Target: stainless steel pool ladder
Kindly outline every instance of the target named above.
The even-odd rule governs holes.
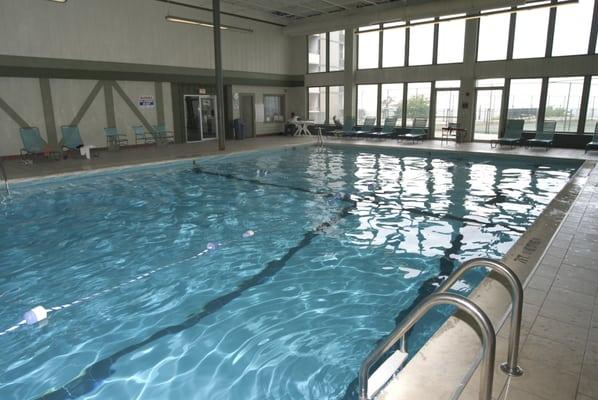
[[[5,168],[3,162],[3,158],[0,158],[0,171],[2,175],[4,182],[5,189],[7,193],[8,196],[10,196],[10,191],[8,183],[8,180]]]
[[[513,271],[500,261],[484,258],[477,258],[466,261],[438,288],[436,292],[429,296],[408,315],[401,325],[397,326],[389,336],[374,349],[362,364],[359,373],[359,400],[368,400],[368,381],[370,368],[375,363],[391,348],[401,339],[401,351],[407,353],[407,347],[405,335],[414,324],[434,306],[444,304],[452,304],[473,317],[482,334],[483,357],[479,398],[483,400],[491,400],[492,396],[496,334],[491,322],[485,313],[475,304],[468,299],[460,295],[445,293],[449,288],[453,286],[464,273],[476,267],[487,267],[505,277],[510,288],[512,301],[511,324],[509,339],[508,361],[501,365],[501,370],[510,376],[518,376],[522,374],[522,370],[518,365],[518,356],[523,300],[523,290],[520,280]]]

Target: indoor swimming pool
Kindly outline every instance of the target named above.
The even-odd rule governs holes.
[[[448,154],[420,151],[331,146],[323,148],[304,146],[177,162],[12,184],[12,196],[1,201],[0,243],[0,399],[289,399],[355,399],[358,367],[377,342],[386,336],[403,316],[461,262],[474,257],[501,258],[534,221],[580,166],[581,162]],[[409,339],[410,353],[422,346],[452,311],[443,307],[430,313],[415,328]],[[47,320],[35,325],[18,324],[25,312],[39,305],[51,311]],[[455,289],[467,294],[484,277],[484,271],[473,271]]]

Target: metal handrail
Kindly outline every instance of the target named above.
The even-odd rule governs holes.
[[[459,269],[449,276],[441,286],[437,289],[435,293],[440,293],[448,291],[467,271],[477,267],[486,267],[498,273],[507,279],[510,287],[512,304],[511,321],[508,350],[508,358],[506,363],[501,364],[500,369],[509,376],[521,376],[524,372],[518,365],[518,355],[522,314],[523,302],[523,290],[522,285],[518,277],[510,268],[500,261],[486,258],[474,258],[463,263]]]
[[[3,163],[3,159],[1,158],[0,158],[0,171],[2,174],[6,191],[9,196],[10,196],[10,190],[9,188],[7,174]]]
[[[372,366],[405,335],[414,324],[434,306],[447,304],[455,306],[472,317],[480,329],[482,336],[483,356],[479,400],[491,400],[492,396],[496,338],[493,326],[490,320],[481,308],[463,296],[449,293],[434,293],[425,299],[407,315],[403,323],[395,328],[391,334],[374,349],[361,365],[359,376],[359,400],[367,400],[369,371]]]

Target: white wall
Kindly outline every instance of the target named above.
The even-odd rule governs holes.
[[[0,77],[0,94],[5,102],[16,112],[31,126],[39,127],[42,138],[47,139],[40,90],[39,79],[15,78],[8,78]],[[2,110],[0,110],[0,155],[19,154],[22,144],[19,132],[20,126],[15,122]]]
[[[179,7],[149,0],[73,0],[63,4],[39,0],[0,0],[0,54],[9,55],[133,63],[200,68],[213,68],[213,39],[211,29],[166,21],[164,16],[168,13],[180,16],[211,21],[211,13]],[[292,39],[284,35],[281,27],[232,17],[223,16],[223,23],[253,29],[253,34],[222,30],[222,48],[224,69],[228,70],[283,74],[290,74],[295,68]]]
[[[47,139],[39,80],[35,78],[8,78],[0,77],[0,95],[29,125],[38,127],[43,138]],[[71,123],[97,82],[93,80],[51,79],[50,84],[54,109],[57,139],[61,139],[60,127]],[[102,87],[78,125],[84,143],[101,147],[106,145],[104,130],[108,125],[103,87]],[[137,82],[117,81],[123,90],[151,125],[157,124],[157,113],[158,107],[154,82]],[[0,110],[0,156],[19,154],[22,144],[19,134],[19,126],[4,111]],[[140,121],[114,89],[113,91],[116,126],[122,133],[127,135],[130,144],[134,144],[134,136],[131,129],[132,125],[141,125]],[[172,103],[169,83],[162,83],[165,123],[168,130],[173,130],[172,114]],[[157,105],[153,108],[139,108],[138,103],[139,96],[153,96]]]
[[[253,94],[255,103],[255,112],[256,136],[277,133],[282,133],[284,130],[284,123],[269,122],[265,122],[264,113],[264,95],[281,95],[285,96],[284,102],[285,104],[285,108],[284,112],[287,120],[291,110],[288,108],[289,96],[288,97],[289,88],[271,87],[247,86],[233,85],[233,118],[239,118],[239,112],[238,94]]]

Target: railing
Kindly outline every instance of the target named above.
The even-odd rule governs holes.
[[[0,171],[2,175],[4,182],[5,189],[8,195],[9,197],[10,195],[10,188],[9,190],[8,180],[5,168],[3,163],[3,159],[1,157],[0,160]]]
[[[508,349],[508,358],[506,363],[501,364],[500,369],[509,376],[518,376],[522,375],[523,371],[518,365],[518,355],[522,314],[523,302],[523,289],[520,280],[512,270],[500,261],[484,258],[476,258],[464,262],[459,269],[449,276],[443,284],[437,289],[436,293],[440,293],[445,292],[453,286],[467,271],[477,267],[486,267],[496,272],[502,276],[507,280],[511,294],[512,305],[511,320]]]
[[[471,315],[480,327],[482,332],[483,350],[483,367],[481,376],[480,395],[480,400],[491,400],[494,364],[495,340],[495,332],[487,316],[479,307],[463,296],[445,293],[467,272],[475,267],[486,267],[504,277],[509,285],[512,303],[508,355],[507,361],[500,366],[501,370],[511,376],[520,376],[524,372],[518,365],[518,356],[523,303],[523,290],[520,280],[513,271],[500,261],[484,258],[475,258],[467,261],[458,269],[446,279],[436,292],[427,298],[406,317],[404,322],[400,325],[379,345],[372,352],[362,364],[359,376],[360,390],[359,395],[361,400],[367,400],[371,394],[368,393],[368,387],[369,369],[392,347],[400,340],[400,348],[403,353],[407,353],[406,333],[429,309],[438,304],[452,304]]]
[[[480,390],[480,400],[492,400],[492,394],[496,337],[491,321],[479,307],[463,296],[447,293],[435,293],[428,297],[407,315],[403,323],[396,328],[389,336],[374,349],[362,364],[359,373],[359,400],[368,400],[373,393],[368,393],[369,369],[408,332],[411,327],[433,307],[439,305],[453,305],[470,315],[478,325],[482,334],[483,355]]]

